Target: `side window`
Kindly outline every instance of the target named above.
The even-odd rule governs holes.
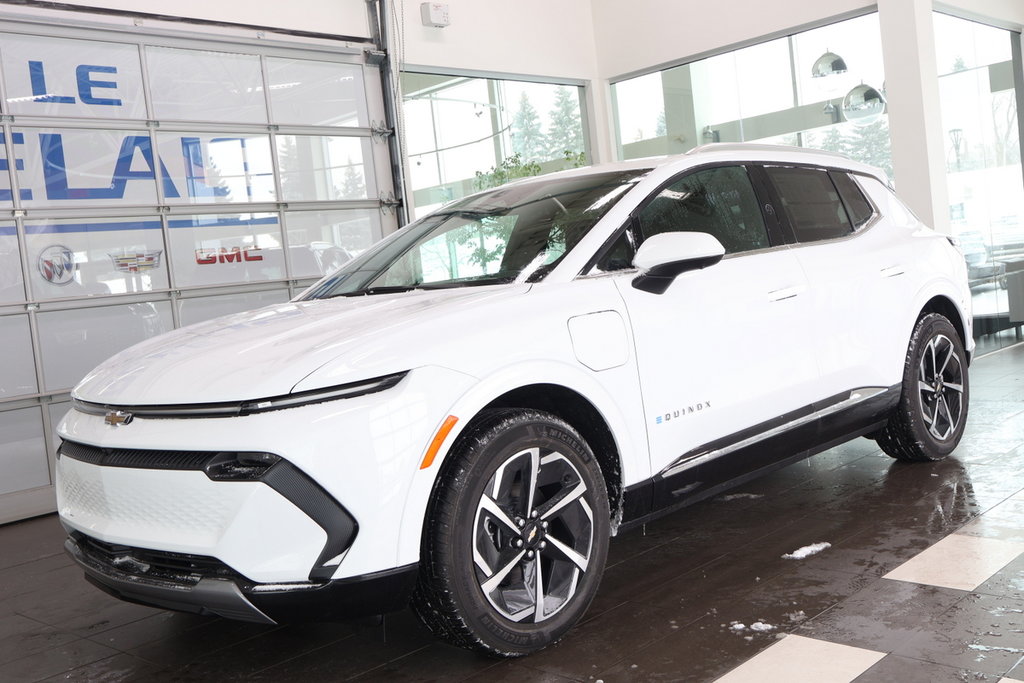
[[[641,241],[659,233],[675,231],[705,232],[715,236],[723,245],[728,254],[770,247],[770,242],[760,207],[745,168],[740,165],[707,169],[688,174],[664,189],[636,215]]]
[[[766,167],[766,172],[778,194],[783,208],[788,217],[796,238],[800,242],[811,242],[832,239],[847,236],[853,232],[853,227],[837,191],[827,171],[818,169],[783,167]]]
[[[830,176],[841,197],[856,230],[864,226],[874,214],[874,209],[864,195],[856,181],[847,173],[839,171],[831,171]]]

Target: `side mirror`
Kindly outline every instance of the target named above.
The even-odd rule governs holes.
[[[644,241],[635,255],[633,263],[641,272],[631,283],[634,287],[643,291],[658,294],[664,293],[675,278],[685,272],[704,268],[718,263],[725,254],[725,249],[718,239],[708,233],[686,232],[668,232],[655,235]]]

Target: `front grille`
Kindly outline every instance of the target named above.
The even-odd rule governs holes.
[[[72,536],[85,557],[91,562],[120,573],[146,579],[170,582],[180,585],[195,586],[202,578],[226,578],[236,580],[245,580],[242,576],[214,557],[153,550],[107,543],[75,531]]]
[[[218,453],[212,452],[178,451],[127,449],[104,449],[64,440],[59,450],[60,456],[96,465],[131,468],[173,470],[203,470],[206,466]]]

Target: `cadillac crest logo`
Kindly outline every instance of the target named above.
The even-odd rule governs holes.
[[[43,279],[55,285],[66,285],[72,281],[77,267],[74,257],[74,253],[64,245],[53,245],[45,249],[40,253],[38,261],[38,270]]]
[[[162,253],[162,249],[131,254],[120,255],[112,254],[108,254],[117,270],[121,272],[136,273],[151,270],[159,267]]]

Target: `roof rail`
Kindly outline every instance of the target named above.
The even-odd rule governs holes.
[[[803,152],[835,157],[845,160],[852,160],[848,156],[837,152],[794,146],[736,142],[725,142],[723,143],[708,143],[689,150],[685,154],[690,155],[713,152],[733,152],[752,151],[775,152]]]

